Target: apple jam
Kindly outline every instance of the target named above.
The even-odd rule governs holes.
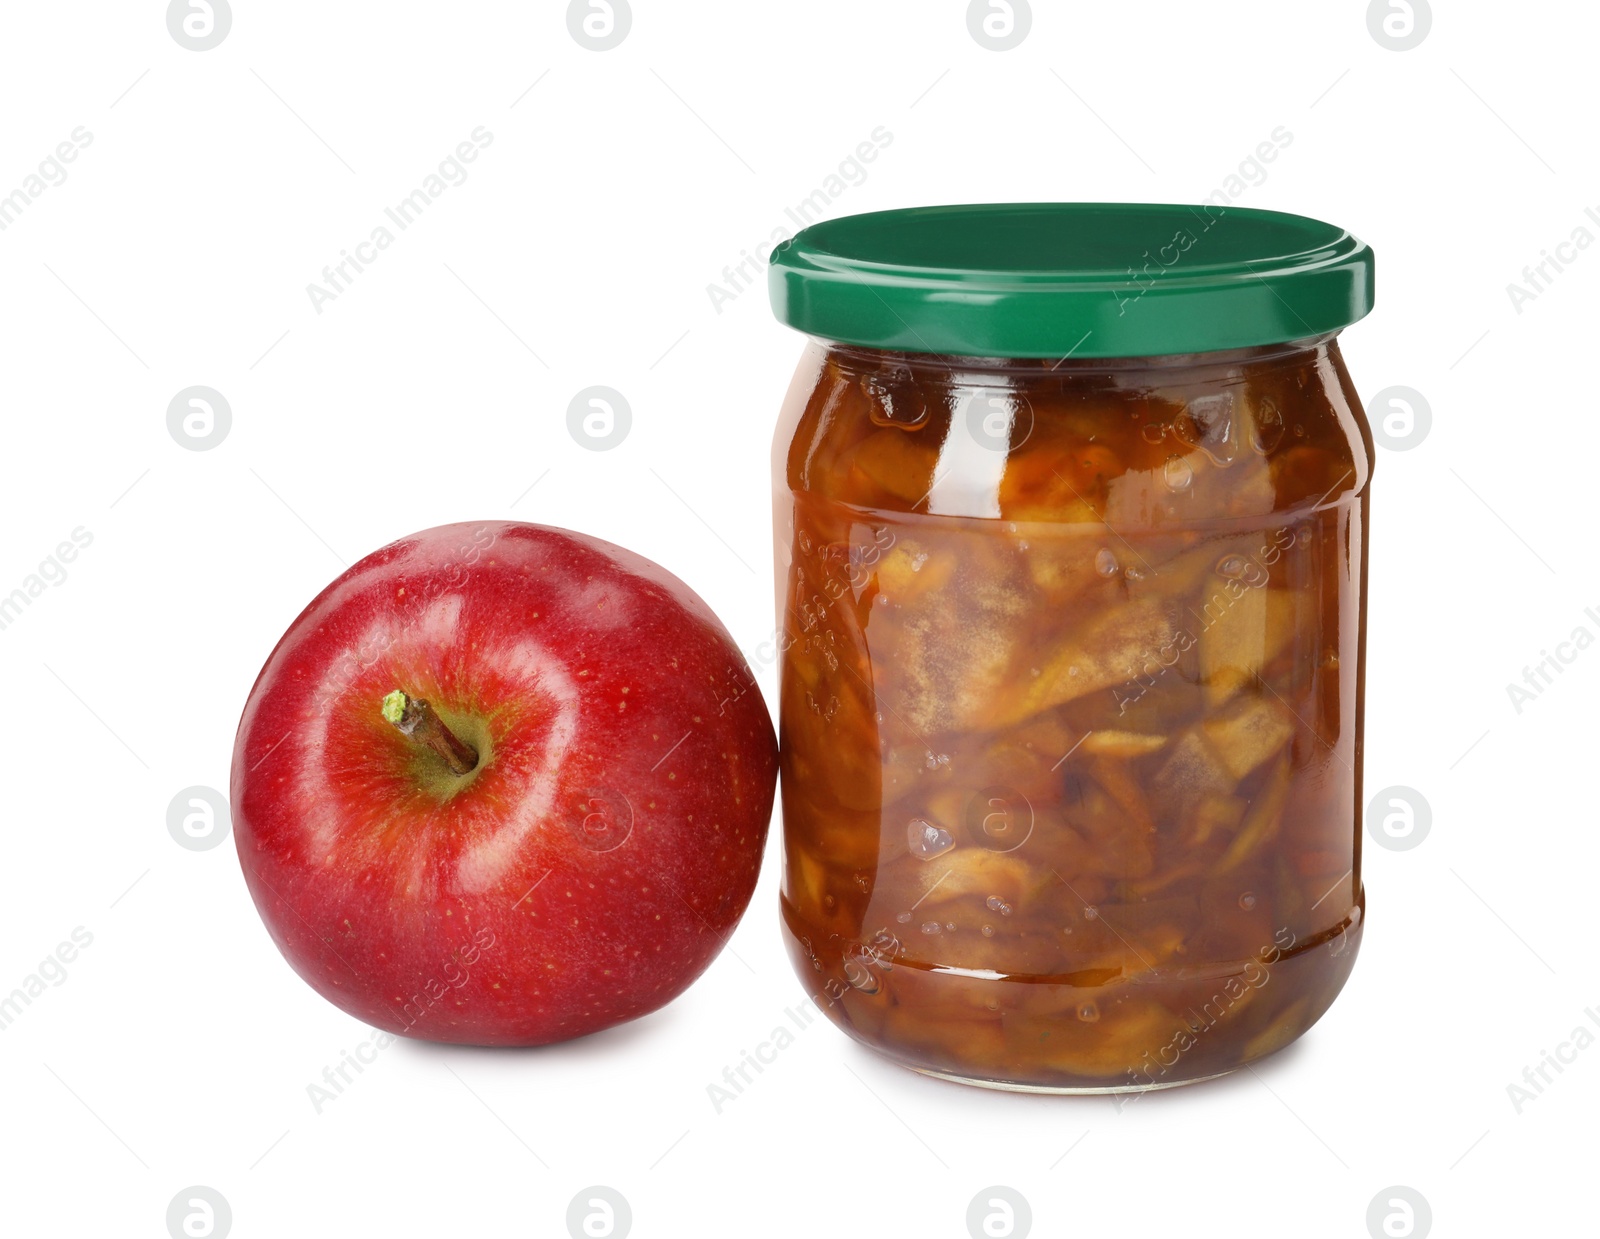
[[[1187,355],[1052,360],[933,355],[813,342],[789,395],[774,451],[782,646],[780,736],[785,863],[781,916],[800,977],[832,1020],[858,1040],[920,1071],[993,1086],[1060,1091],[1134,1090],[1209,1078],[1267,1055],[1299,1037],[1328,1009],[1353,965],[1364,923],[1359,840],[1363,615],[1370,437],[1333,336]]]

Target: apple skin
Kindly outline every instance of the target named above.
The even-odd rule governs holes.
[[[704,601],[652,561],[600,540],[548,526],[480,521],[440,527],[397,541],[355,564],[314,599],[280,640],[252,689],[237,732],[230,784],[234,831],[246,882],[267,929],[289,963],[320,994],[367,1025],[440,1043],[529,1046],[570,1039],[648,1014],[680,994],[715,958],[745,910],[756,882],[773,807],[777,747],[769,710],[739,649]],[[396,687],[427,701],[454,733],[480,751],[478,766],[464,777],[383,719],[382,698]]]

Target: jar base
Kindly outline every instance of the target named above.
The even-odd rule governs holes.
[[[972,1077],[914,1066],[910,1070],[929,1077],[963,1085],[1003,1092],[1051,1095],[1074,1095],[1083,1096],[1145,1093],[1203,1083],[1233,1074],[1241,1068],[1237,1067],[1207,1075],[1184,1079],[1140,1084],[1077,1087],[1052,1085],[1038,1085]]]

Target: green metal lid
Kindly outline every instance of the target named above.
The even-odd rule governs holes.
[[[1193,353],[1301,339],[1338,330],[1363,317],[1373,306],[1373,252],[1349,232],[1310,218],[1266,210],[1202,205],[1059,203],[935,206],[854,215],[812,225],[774,250],[768,278],[772,305],[781,322],[826,340],[898,351],[997,357],[1109,357]]]

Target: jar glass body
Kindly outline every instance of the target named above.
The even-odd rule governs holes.
[[[1332,335],[1311,340],[1190,356],[1043,361],[918,355],[811,342],[791,387],[773,450],[779,622],[785,938],[803,983],[832,1020],[858,1039],[913,1069],[979,1084],[1046,1091],[1132,1091],[1212,1077],[1264,1056],[1296,1039],[1326,1011],[1350,972],[1364,924],[1359,825],[1366,543],[1371,436]]]

